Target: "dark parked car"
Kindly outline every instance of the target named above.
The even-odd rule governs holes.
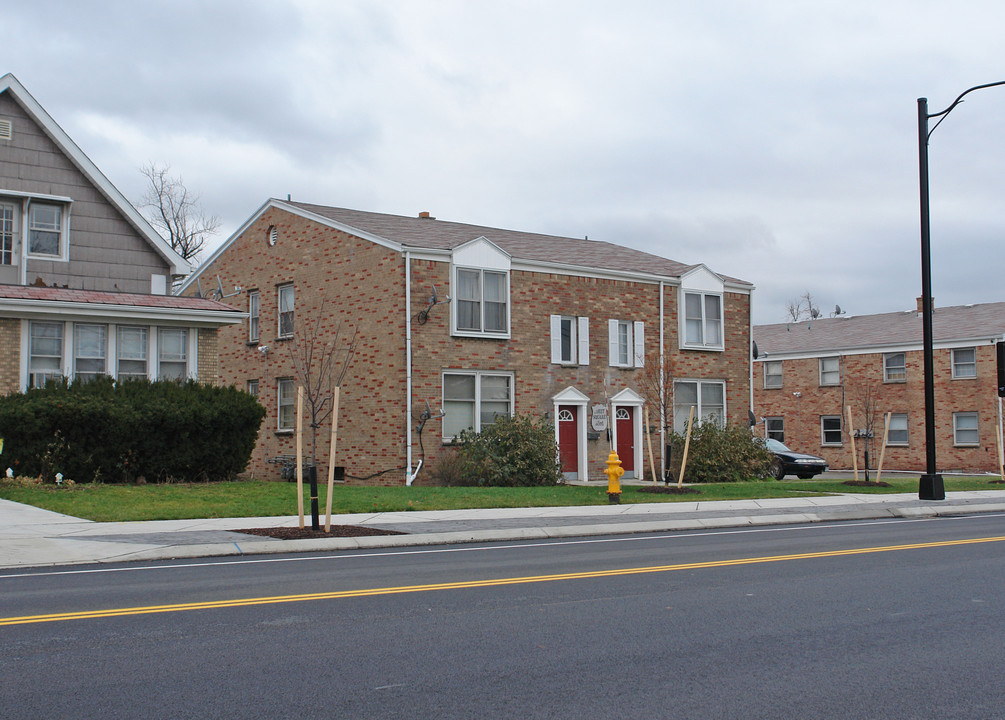
[[[777,440],[769,438],[766,442],[766,448],[774,454],[775,458],[770,468],[770,474],[780,481],[786,474],[792,474],[801,479],[809,479],[828,470],[828,464],[824,459],[817,456],[795,452]]]

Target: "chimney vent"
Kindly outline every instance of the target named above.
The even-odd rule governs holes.
[[[422,211],[417,215],[421,219],[426,219],[435,220],[435,217],[431,216],[430,212],[426,211]]]
[[[916,297],[917,307],[917,312],[919,316],[923,314],[924,310],[923,303],[923,296]],[[935,305],[934,302],[934,297],[931,298],[931,303],[933,314],[934,314]]]

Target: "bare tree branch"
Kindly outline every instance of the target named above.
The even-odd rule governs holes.
[[[148,179],[148,186],[138,206],[145,210],[148,219],[155,228],[185,260],[195,260],[202,249],[207,238],[216,233],[221,224],[218,217],[206,215],[201,207],[198,196],[190,194],[180,176],[170,176],[170,166],[160,167],[151,162],[138,170]]]

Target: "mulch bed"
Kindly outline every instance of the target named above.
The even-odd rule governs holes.
[[[863,481],[849,480],[843,482],[844,485],[860,487],[891,487],[890,484],[882,481],[878,482],[870,481]]]
[[[242,533],[284,540],[303,539],[319,539],[337,537],[353,537],[407,534],[402,532],[369,527],[352,525],[342,525],[332,524],[330,533],[325,533],[323,523],[319,531],[314,531],[309,525],[303,528],[293,527],[258,528],[235,530]]]
[[[657,486],[643,486],[638,488],[638,492],[656,494],[671,494],[675,495],[690,494],[700,494],[701,491],[692,487],[677,487],[676,485],[664,486]]]

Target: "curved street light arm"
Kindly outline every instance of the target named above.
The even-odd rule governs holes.
[[[958,96],[949,107],[942,111],[935,113],[928,114],[927,119],[939,117],[939,121],[928,131],[926,139],[930,138],[933,132],[956,106],[961,103],[964,96],[974,91],[981,89],[998,86],[1005,85],[1005,81],[1000,81],[989,83],[976,86],[969,88]]]

